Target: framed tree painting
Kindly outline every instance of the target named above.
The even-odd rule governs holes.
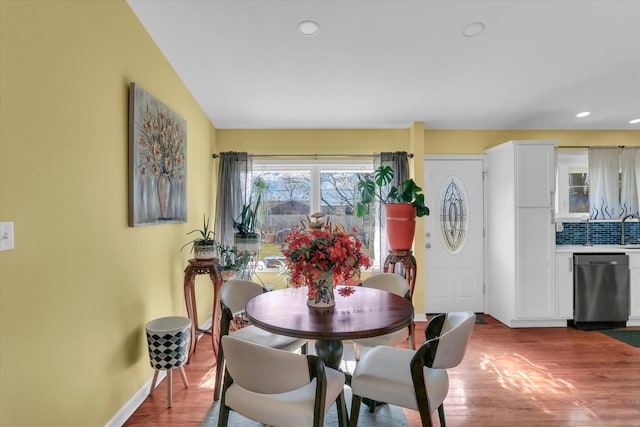
[[[186,222],[187,212],[186,187],[186,167],[187,126],[186,121],[135,83],[131,83],[129,91],[129,226],[137,226],[164,223],[177,223]]]

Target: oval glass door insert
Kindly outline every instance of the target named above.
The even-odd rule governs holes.
[[[465,239],[468,222],[467,214],[468,210],[466,193],[459,179],[455,177],[448,177],[444,183],[441,192],[440,228],[442,237],[446,248],[452,253],[458,251],[462,246]]]

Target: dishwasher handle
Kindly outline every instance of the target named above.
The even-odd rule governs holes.
[[[617,265],[620,263],[617,261],[589,261],[589,264],[592,265]]]

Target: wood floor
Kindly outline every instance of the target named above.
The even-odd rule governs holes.
[[[581,331],[570,328],[542,328],[510,329],[487,315],[487,324],[476,324],[465,359],[459,367],[450,371],[450,391],[445,403],[447,427],[476,426],[488,427],[583,426],[640,426],[640,349],[623,343],[596,331]],[[173,408],[167,409],[166,379],[159,385],[152,397],[147,398],[125,426],[199,426],[211,403],[215,369],[209,337],[205,335],[199,343],[191,362],[185,369],[191,388],[185,389],[178,373],[174,373],[173,392]],[[410,426],[421,426],[417,412],[405,410]],[[415,328],[423,340],[424,321]],[[434,425],[438,425],[437,415],[433,415]]]

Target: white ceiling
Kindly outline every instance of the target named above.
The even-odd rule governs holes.
[[[426,129],[599,129],[640,130],[640,124],[628,124],[631,119],[640,118],[640,0],[468,0],[359,1],[351,0],[230,1],[208,0],[127,0],[130,6],[214,125],[220,129],[293,128],[407,128],[412,121],[423,121]],[[296,26],[303,20],[315,20],[321,27],[316,37],[301,37]],[[487,29],[476,37],[463,37],[463,27],[472,22],[483,22]],[[575,113],[590,110],[591,116],[577,120]]]

